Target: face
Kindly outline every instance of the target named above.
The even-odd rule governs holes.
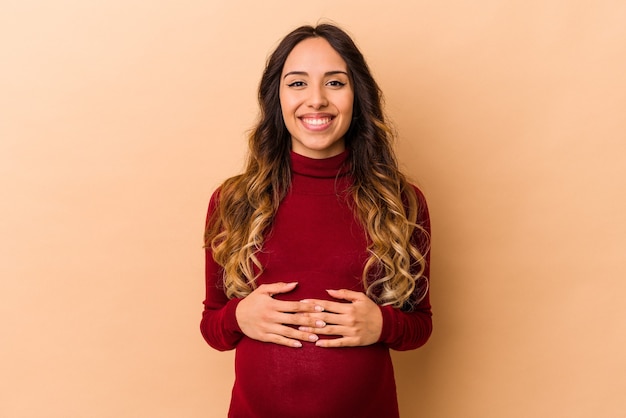
[[[326,158],[339,154],[345,150],[344,136],[350,126],[352,118],[354,94],[346,63],[324,38],[309,38],[296,45],[288,56],[281,75],[280,100],[283,118],[292,140],[292,150],[298,154],[317,159]]]

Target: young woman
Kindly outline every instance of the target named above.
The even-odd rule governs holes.
[[[349,36],[336,26],[325,24],[316,27],[302,26],[286,36],[268,60],[259,88],[260,118],[249,139],[250,152],[245,172],[224,182],[210,200],[205,237],[206,255],[206,296],[200,330],[208,343],[218,350],[236,349],[235,374],[229,417],[245,418],[328,417],[391,418],[398,416],[395,382],[389,349],[412,350],[426,343],[432,328],[428,288],[430,226],[425,199],[419,190],[408,183],[398,168],[391,144],[393,137],[382,111],[381,93],[363,57]]]

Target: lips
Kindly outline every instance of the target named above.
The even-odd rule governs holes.
[[[299,119],[305,127],[311,130],[320,130],[324,129],[330,125],[334,118],[334,116],[330,115],[306,115],[298,117]]]

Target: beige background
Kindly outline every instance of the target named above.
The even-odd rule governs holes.
[[[221,181],[242,168],[246,130],[255,122],[256,88],[266,56],[280,38],[295,26],[327,17],[342,25],[357,39],[386,95],[389,113],[402,137],[398,144],[401,163],[429,198],[434,228],[432,286],[435,331],[430,342],[417,352],[395,353],[402,417],[455,418],[626,417],[626,194],[626,2],[620,0],[330,1],[299,3],[290,1],[4,0],[0,17],[0,417],[10,418],[192,418],[225,416],[232,380],[232,354],[213,351],[203,341],[198,330],[203,294],[202,228],[209,194]]]

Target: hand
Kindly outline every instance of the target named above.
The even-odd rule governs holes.
[[[306,315],[308,313],[315,312],[315,307],[311,304],[294,301],[293,302],[276,300],[271,296],[281,293],[288,293],[296,287],[297,283],[277,283],[261,285],[238,303],[235,314],[238,324],[244,334],[250,338],[261,341],[292,347],[302,347],[301,341],[316,342],[320,337],[309,331],[303,331],[287,325],[305,326],[310,329],[314,327],[324,327],[324,323],[317,319]],[[294,313],[301,313],[304,315],[294,315]]]
[[[383,319],[379,306],[363,293],[343,289],[341,290],[327,290],[328,294],[335,298],[350,301],[350,303],[335,302],[326,300],[311,299],[302,301],[313,305],[316,313],[307,315],[313,318],[320,320],[327,324],[323,327],[301,326],[298,330],[318,335],[338,335],[340,338],[317,340],[316,345],[320,347],[334,347],[365,346],[373,344],[379,340],[382,330]]]

